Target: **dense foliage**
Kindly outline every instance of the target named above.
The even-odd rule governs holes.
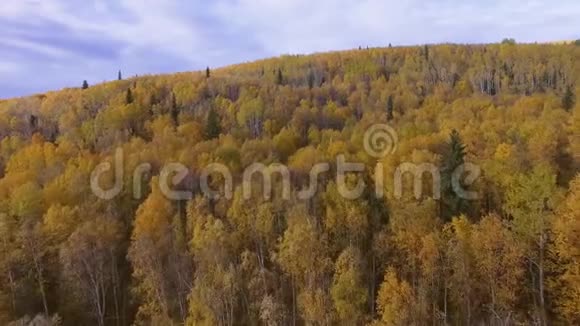
[[[82,325],[356,325],[580,324],[580,106],[576,98],[580,77],[580,47],[575,45],[518,45],[507,42],[498,45],[466,46],[450,45],[372,49],[305,56],[287,56],[219,69],[163,76],[147,76],[70,89],[0,102],[0,324],[35,319],[48,324]],[[384,197],[376,198],[372,190],[356,201],[341,198],[331,171],[323,175],[315,198],[282,200],[277,182],[271,201],[257,194],[252,200],[244,200],[238,185],[232,200],[203,198],[197,181],[203,168],[214,161],[227,165],[238,181],[244,168],[255,162],[288,164],[292,174],[293,193],[308,184],[310,168],[317,162],[330,162],[333,170],[339,153],[352,162],[365,162],[366,171],[352,176],[373,185],[377,160],[363,151],[363,135],[370,125],[387,122],[399,132],[397,151],[377,161],[383,165]],[[413,197],[412,182],[406,183],[403,199],[393,196],[393,174],[401,162],[432,163],[442,167],[442,198],[434,200],[429,192],[418,200]],[[124,191],[112,200],[100,200],[91,191],[89,177],[96,164],[113,160],[117,148],[124,149]],[[157,176],[165,163],[182,162],[192,171],[180,186],[197,194],[189,201],[170,201],[158,190]],[[479,200],[461,201],[448,191],[448,168],[468,161],[481,167],[482,175],[471,188],[479,193]],[[133,198],[133,170],[144,161],[153,167],[144,181],[142,199]],[[224,184],[217,178],[212,179],[214,188]]]

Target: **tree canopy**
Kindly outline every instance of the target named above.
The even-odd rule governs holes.
[[[459,325],[579,324],[579,282],[580,106],[574,95],[579,94],[580,48],[573,44],[516,44],[512,41],[489,45],[440,45],[375,48],[310,55],[290,55],[221,68],[186,73],[121,79],[111,82],[62,90],[34,96],[0,101],[0,324],[40,322],[67,325]],[[270,199],[255,191],[247,201],[242,194],[243,171],[254,163],[287,165],[291,187],[289,198],[284,198],[283,173],[273,173]],[[114,163],[117,150],[123,150],[121,192],[108,201],[91,192],[91,174],[100,163]],[[402,166],[437,166],[441,174],[441,198],[427,190],[415,199],[412,172],[401,175],[401,196],[396,196],[396,171]],[[398,134],[395,150],[378,159],[364,150],[365,133],[375,124],[389,124]],[[189,172],[173,190],[190,191],[193,197],[170,200],[158,182],[165,166],[180,162]],[[199,179],[220,194],[225,194],[227,177],[219,173],[202,174],[209,165],[228,167],[234,183],[231,196],[203,197]],[[337,181],[338,157],[363,165],[362,170]],[[312,197],[304,199],[298,194],[310,186],[312,167],[328,162],[328,171],[319,174]],[[464,182],[470,171],[454,177],[454,172],[466,162],[481,167],[481,175],[472,183]],[[478,196],[467,201],[453,192],[453,177]],[[344,186],[352,190],[362,181],[366,186],[356,201],[342,197]],[[99,181],[103,189],[114,184],[114,171],[107,171]],[[432,189],[438,178],[423,172],[422,189]],[[253,189],[265,191],[259,178],[250,180]],[[380,197],[375,195],[374,184],[382,184]]]

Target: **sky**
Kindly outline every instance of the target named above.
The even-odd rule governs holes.
[[[461,43],[483,43],[498,42],[507,37],[514,38],[519,42],[539,42],[580,39],[580,0],[283,0],[0,0],[0,98],[21,96],[68,87],[78,87],[85,79],[91,84],[116,79],[119,69],[127,76],[198,70],[286,54],[303,54],[370,46],[426,44],[446,42]]]

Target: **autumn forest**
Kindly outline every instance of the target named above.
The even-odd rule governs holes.
[[[309,55],[291,55],[202,71],[164,75],[127,77],[113,70],[114,81],[94,85],[79,78],[79,87],[0,101],[0,325],[281,325],[580,325],[580,47],[576,44],[503,44],[367,48]],[[291,194],[285,199],[280,175],[273,172],[271,196],[265,198],[261,177],[241,181],[245,168],[255,163],[285,165],[290,172]],[[232,196],[208,196],[199,188],[207,165],[220,163],[233,175]],[[380,197],[368,186],[357,200],[344,199],[336,171],[337,157],[363,164],[364,170],[346,174],[346,185],[383,183]],[[380,158],[365,151],[365,132],[375,124],[389,125],[397,134],[396,148]],[[110,199],[97,196],[91,187],[91,174],[103,162],[112,164],[119,149],[123,154],[122,170],[103,173],[99,185],[110,188],[120,171],[122,190]],[[165,165],[178,162],[190,171],[170,188],[190,191],[192,197],[178,200],[165,197],[160,175]],[[477,196],[467,199],[453,191],[454,170],[467,162],[481,170],[478,177],[462,184]],[[395,189],[399,166],[427,164],[440,168],[440,192],[435,195],[436,178],[425,172],[417,183],[412,172],[402,175],[402,189]],[[319,163],[329,163],[329,170],[315,180],[318,190],[309,199],[299,198],[298,192],[312,183],[311,170]],[[215,193],[225,193],[227,183],[219,172],[206,177]],[[144,162],[150,167],[139,180],[132,177]],[[242,184],[252,183],[250,198],[243,197]],[[418,183],[425,190],[417,197],[414,191]]]

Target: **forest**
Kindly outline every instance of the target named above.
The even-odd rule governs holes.
[[[580,44],[516,44],[508,42],[486,45],[437,45],[373,48],[305,55],[289,55],[215,69],[167,75],[138,76],[92,85],[79,76],[79,87],[0,101],[0,325],[269,325],[580,325],[580,100]],[[263,198],[260,177],[250,180],[255,190],[249,200],[243,197],[240,182],[244,169],[255,163],[286,165],[291,173],[292,195],[283,199],[280,178],[273,176],[272,197]],[[98,198],[91,189],[91,173],[102,162],[113,162],[118,148],[124,152],[122,190],[112,199]],[[369,188],[357,200],[342,199],[335,175],[338,155],[365,165],[365,171],[347,174],[347,183],[385,181],[382,197]],[[402,163],[431,164],[441,167],[441,196],[431,193],[432,180],[427,174],[421,181],[428,191],[415,198],[412,175],[404,175],[402,197],[393,188],[395,172]],[[235,179],[232,198],[204,196],[198,184],[205,166],[216,163],[226,166]],[[365,130],[378,123],[391,125],[399,137],[393,153],[377,158],[363,150]],[[173,187],[192,192],[191,199],[171,200],[160,191],[159,175],[165,165],[176,162],[188,167],[188,175]],[[482,174],[468,188],[478,194],[477,199],[465,200],[450,190],[451,170],[466,162],[479,166]],[[310,199],[300,199],[295,193],[309,184],[312,166],[326,161],[331,170],[316,181],[319,189]],[[212,188],[224,192],[224,178],[214,173],[209,178]],[[138,165],[151,164],[141,181],[131,177]],[[103,174],[102,187],[113,184],[114,172]],[[134,196],[134,185],[140,185],[143,196]]]

